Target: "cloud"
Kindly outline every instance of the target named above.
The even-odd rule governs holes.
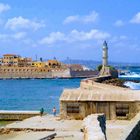
[[[122,42],[126,42],[130,39],[125,35],[122,35],[118,36],[112,36],[112,38],[110,40],[111,43],[117,44]]]
[[[122,20],[118,20],[113,24],[118,27],[124,26],[124,22]]]
[[[24,18],[20,16],[19,17],[15,17],[10,19],[9,18],[5,26],[7,28],[12,30],[25,29],[31,29],[36,30],[45,26],[45,24],[40,22],[36,22],[26,18]]]
[[[60,32],[54,32],[50,33],[50,35],[46,37],[41,40],[40,39],[40,44],[52,44],[58,41],[64,41],[65,39],[65,34],[64,34]]]
[[[93,29],[88,32],[80,31],[76,30],[72,30],[70,33],[66,34],[65,34],[61,32],[55,32],[49,33],[51,34],[45,37],[38,42],[41,44],[48,45],[53,44],[59,42],[63,42],[61,41],[68,43],[76,42],[78,41],[82,41],[95,40],[97,41],[106,39],[110,37],[111,35],[109,33],[100,31],[101,30]]]
[[[140,12],[139,12],[129,21],[132,23],[140,24]]]
[[[17,40],[20,40],[25,38],[26,36],[26,32],[16,32],[18,33],[10,34],[0,34],[0,40],[3,41]]]
[[[2,13],[6,11],[10,10],[10,6],[7,4],[0,3],[0,13]]]
[[[10,36],[13,38],[17,40],[24,38],[25,38],[26,34],[26,32],[18,32]]]
[[[92,11],[89,15],[81,16],[79,15],[75,15],[66,17],[64,21],[62,22],[65,24],[66,24],[74,22],[87,23],[93,23],[97,21],[99,17],[99,15],[96,11]]]

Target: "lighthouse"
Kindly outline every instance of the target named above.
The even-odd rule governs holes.
[[[103,66],[107,66],[108,64],[108,46],[106,41],[104,41],[102,49],[103,49],[102,54],[102,64]]]

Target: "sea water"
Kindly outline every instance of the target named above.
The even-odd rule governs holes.
[[[124,85],[134,90],[140,90],[140,67],[138,66],[125,66],[120,69],[125,70],[126,70],[125,74],[123,75],[119,75],[119,78],[122,79],[126,80],[126,81]],[[133,81],[135,81],[136,79],[137,83],[131,81],[135,80]]]
[[[13,80],[0,80],[0,110],[39,110],[43,107],[47,113],[52,113],[52,107],[56,107],[58,113],[59,111],[59,100],[60,96],[65,88],[79,88],[81,79],[76,78],[78,79],[41,79]],[[128,73],[119,77],[127,80],[131,79],[140,81],[140,67],[124,67],[121,69],[128,70]],[[127,82],[126,85],[133,89],[139,89],[140,91],[140,83],[137,83]]]
[[[47,79],[21,80],[0,80],[0,110],[39,110],[43,107],[47,113],[52,113],[52,108],[55,107],[56,107],[58,113],[59,111],[59,99],[62,92],[65,88],[76,88],[80,86],[80,83],[81,79],[77,79],[79,78],[75,79]]]

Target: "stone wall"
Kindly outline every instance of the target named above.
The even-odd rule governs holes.
[[[70,70],[68,69],[57,69],[53,70],[43,67],[45,68],[29,67],[14,67],[10,66],[12,67],[1,66],[0,69],[0,78],[3,79],[18,78],[54,78],[56,77],[67,78],[71,77],[70,72]]]
[[[70,73],[72,77],[93,77],[98,76],[99,72],[96,70],[92,71],[94,70],[84,70],[80,71],[76,70],[77,71],[71,70]]]
[[[71,102],[66,102],[68,103],[64,102],[60,102],[60,115],[61,119],[82,119],[86,116],[85,107],[85,103]],[[79,107],[79,113],[67,113],[67,105],[78,105]]]
[[[56,77],[60,78],[58,77],[63,78],[67,78],[71,77],[70,70],[68,69],[62,69],[58,70],[53,70],[51,71],[52,75],[52,77],[56,78],[54,77],[58,78]]]
[[[0,120],[5,121],[10,121],[21,120],[35,116],[41,115],[40,114],[40,112],[38,111],[0,111]]]
[[[0,69],[0,77],[1,79],[6,78],[4,79],[13,78],[50,78],[52,77],[52,73],[47,69],[49,68],[43,68],[27,67],[7,67],[1,66]]]
[[[93,114],[88,116],[83,120],[84,134],[84,140],[106,140],[106,120],[104,115],[102,114]]]
[[[100,113],[104,113],[106,115],[106,119],[109,120],[114,120],[118,119],[123,120],[121,119],[126,120],[131,119],[136,115],[138,111],[135,103],[131,102],[113,102],[105,101],[107,102],[97,101],[81,101],[77,102],[67,101],[61,101],[60,104],[60,114],[62,119],[83,119],[89,115],[92,114]],[[79,112],[77,113],[67,113],[67,106],[70,106],[68,105],[76,106],[74,105],[79,106]],[[122,111],[119,112],[125,113],[123,111],[127,110],[126,109],[125,107],[123,110],[121,106],[127,106],[128,104],[128,111],[129,113],[124,116],[123,115],[117,116],[116,112],[117,112],[116,106],[120,106],[121,107],[117,109]]]

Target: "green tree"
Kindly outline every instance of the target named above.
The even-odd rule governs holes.
[[[97,70],[100,71],[102,69],[102,65],[98,65],[100,66],[97,66]]]

